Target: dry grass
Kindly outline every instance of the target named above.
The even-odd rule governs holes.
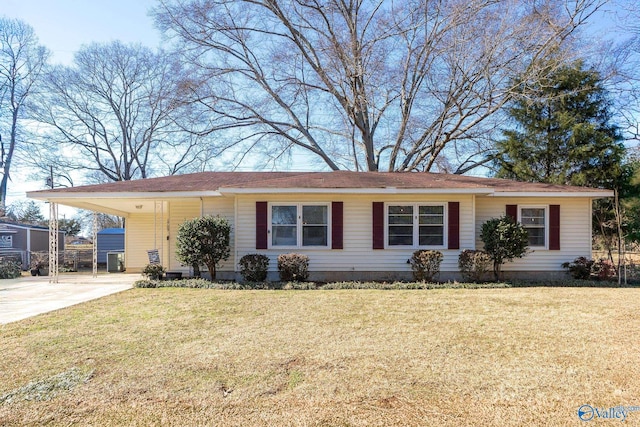
[[[76,368],[92,375],[47,400],[15,400],[0,405],[0,425],[160,425],[289,426],[550,425],[581,425],[576,409],[585,402],[605,408],[621,404],[640,406],[640,289],[522,288],[508,289],[405,291],[226,291],[179,289],[138,289],[0,328],[2,347],[1,396]],[[640,413],[630,413],[627,422],[640,424]]]

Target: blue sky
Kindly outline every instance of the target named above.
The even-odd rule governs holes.
[[[109,42],[115,40],[126,42],[138,42],[153,48],[160,44],[160,34],[154,27],[151,19],[147,14],[149,9],[156,4],[156,0],[0,0],[0,15],[21,20],[32,26],[41,43],[50,49],[53,55],[52,62],[70,64],[74,53],[81,45],[93,42]]]

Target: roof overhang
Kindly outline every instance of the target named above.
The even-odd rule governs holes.
[[[154,192],[136,192],[118,193],[56,192],[38,191],[27,193],[27,197],[38,200],[57,203],[63,205],[91,211],[124,217],[128,217],[131,213],[154,213],[156,208],[154,201],[179,200],[198,200],[204,197],[218,197],[222,196],[220,192],[214,191]]]
[[[169,192],[125,192],[121,193],[105,192],[60,192],[54,191],[50,192],[44,191],[36,191],[32,192],[27,192],[27,197],[40,200],[71,199],[85,199],[89,198],[94,199],[98,198],[145,199],[164,199],[209,197],[222,196],[221,192],[217,191],[191,191]]]

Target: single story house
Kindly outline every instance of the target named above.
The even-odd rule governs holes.
[[[126,217],[125,250],[125,266],[128,272],[141,271],[149,261],[149,251],[154,251],[167,269],[189,274],[189,267],[181,265],[175,255],[175,239],[179,225],[185,220],[205,215],[221,215],[232,223],[231,256],[220,268],[218,278],[239,278],[238,262],[244,254],[261,253],[270,257],[270,278],[277,278],[277,255],[284,253],[303,253],[309,256],[311,280],[389,279],[410,278],[411,270],[407,262],[414,250],[425,248],[442,251],[441,279],[457,278],[459,253],[465,249],[481,249],[480,230],[484,221],[507,214],[522,222],[528,230],[531,253],[505,266],[505,274],[513,276],[557,276],[564,273],[561,264],[580,256],[591,257],[591,213],[593,199],[613,196],[608,190],[436,173],[335,172],[210,172],[29,192],[31,198]]]
[[[29,269],[31,253],[36,252],[41,252],[48,253],[49,249],[49,228],[37,225],[0,221],[0,256],[7,256],[21,260],[23,270]],[[58,244],[60,252],[65,249],[65,231],[59,231]]]

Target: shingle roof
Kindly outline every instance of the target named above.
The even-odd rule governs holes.
[[[446,174],[419,172],[364,172],[335,171],[331,172],[207,172],[100,184],[31,192],[34,196],[40,193],[54,194],[81,193],[110,193],[191,192],[222,191],[236,189],[250,190],[257,189],[381,189],[387,188],[407,189],[491,189],[496,192],[562,192],[577,193],[602,192],[602,189],[537,183],[528,183],[502,179]]]

